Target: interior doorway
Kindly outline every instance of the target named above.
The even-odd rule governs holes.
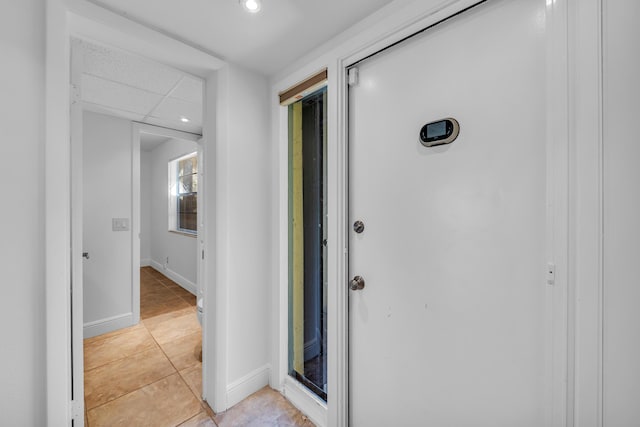
[[[204,246],[204,236],[198,234],[204,226],[204,185],[198,185],[203,172],[202,105],[204,82],[193,76],[127,53],[79,39],[72,39],[72,80],[77,96],[72,111],[73,146],[72,151],[72,200],[76,246],[81,242],[85,254],[83,262],[74,264],[74,286],[82,288],[83,302],[74,300],[74,311],[84,313],[80,327],[92,351],[85,354],[84,375],[74,368],[74,393],[84,394],[87,403],[85,419],[115,404],[125,391],[132,392],[133,378],[164,380],[166,371],[160,379],[142,363],[135,371],[123,374],[117,368],[129,358],[147,356],[148,347],[155,339],[157,352],[165,345],[177,345],[175,341],[182,336],[163,342],[162,334],[158,338],[150,325],[138,323],[145,318],[153,325],[168,315],[171,321],[162,323],[165,330],[177,321],[188,322],[189,328],[177,328],[178,333],[190,332],[188,347],[197,339],[198,378],[194,387],[187,387],[181,368],[196,368],[182,365],[183,359],[167,359],[179,381],[175,385],[194,393],[198,410],[202,401],[202,334],[197,314],[198,295],[201,307],[204,297],[200,287],[202,271],[200,254]],[[150,190],[155,189],[156,238],[152,245],[151,223],[145,233],[142,229],[142,206],[150,214],[152,208],[141,200],[142,177]],[[153,138],[160,141],[157,157],[145,149]],[[141,289],[141,280],[158,285],[146,294]],[[74,360],[82,359],[81,345],[74,345]],[[140,270],[143,258],[154,270]],[[141,76],[152,74],[156,81],[143,81]],[[146,162],[156,172],[143,170],[141,162]],[[114,388],[100,383],[101,378],[108,378]],[[150,185],[153,172],[158,186]],[[128,341],[124,349],[117,343],[123,340]],[[145,305],[153,297],[163,298]],[[150,251],[142,257],[143,246]],[[115,359],[103,358],[110,353]],[[159,252],[151,254],[151,246]]]

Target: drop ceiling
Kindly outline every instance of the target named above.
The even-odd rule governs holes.
[[[391,2],[391,0],[263,0],[261,13],[249,14],[243,9],[237,0],[89,0],[95,4],[207,51],[221,59],[241,65],[271,76],[305,54]]]
[[[86,110],[122,117],[130,120],[198,134],[202,133],[203,82],[198,78],[162,64],[115,49],[74,38],[73,43],[82,55],[81,99]],[[184,123],[183,118],[190,121]]]

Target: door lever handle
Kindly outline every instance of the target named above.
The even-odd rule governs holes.
[[[82,255],[82,257],[86,259],[90,259],[89,253],[87,252],[83,252]]]

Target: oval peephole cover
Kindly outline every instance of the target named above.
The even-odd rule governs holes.
[[[424,125],[420,132],[420,141],[423,146],[430,147],[444,144],[448,144],[454,141],[458,136],[460,127],[458,121],[452,118],[448,118],[431,122]]]

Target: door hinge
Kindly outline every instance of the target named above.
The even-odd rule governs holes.
[[[202,250],[201,253],[201,259],[204,260],[204,250]]]
[[[556,267],[554,263],[548,263],[547,266],[546,276],[547,278],[547,284],[552,285],[556,284],[555,283],[555,267]]]
[[[81,402],[76,400],[73,400],[69,403],[71,403],[70,407],[71,413],[71,419],[82,419],[84,416],[82,404]]]
[[[359,73],[358,68],[354,67],[353,67],[348,70],[348,82],[349,86],[354,86],[358,84],[359,77]]]

